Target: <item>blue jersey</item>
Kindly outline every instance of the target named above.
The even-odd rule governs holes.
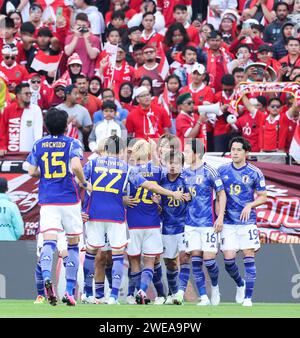
[[[127,223],[129,229],[136,228],[160,228],[160,217],[157,204],[152,201],[151,197],[153,193],[144,188],[141,187],[137,189],[133,184],[129,184],[127,195],[134,197],[137,201],[138,205],[132,208],[128,207],[127,210]],[[159,184],[162,178],[162,171],[161,167],[152,165],[152,162],[148,162],[147,164],[137,165],[136,168],[139,173],[147,180],[151,182]]]
[[[173,235],[185,232],[184,231],[185,221],[186,217],[187,203],[183,201],[176,200],[170,196],[162,196],[162,219],[163,223],[162,230],[162,234],[167,235]],[[165,188],[169,190],[176,191],[188,192],[183,175],[182,174],[177,177],[175,181],[170,181],[168,175],[165,175],[162,180],[160,185]]]
[[[90,181],[93,187],[91,195],[88,202],[87,211],[90,221],[97,221],[121,223],[125,222],[125,210],[123,204],[123,191],[128,181],[135,187],[140,186],[145,180],[133,167],[129,167],[124,161],[112,156],[104,156],[93,159],[84,166],[84,171],[86,179]]]
[[[70,168],[70,160],[75,157],[83,158],[83,152],[82,147],[79,141],[63,135],[57,136],[53,136],[49,135],[35,142],[32,152],[28,155],[27,160],[31,165],[38,167],[40,171],[39,192],[39,203],[43,205],[45,204],[60,205],[76,204],[80,201],[79,188],[75,181],[75,177]]]
[[[184,173],[185,177],[185,181],[191,195],[192,199],[188,205],[186,221],[186,225],[196,227],[213,227],[215,219],[214,202],[214,191],[218,192],[224,189],[221,178],[216,170],[210,166],[205,163],[203,165],[195,170],[190,169],[186,169]]]
[[[231,163],[219,167],[219,172],[224,185],[227,199],[226,210],[224,218],[224,224],[241,225],[256,224],[256,212],[252,209],[248,221],[242,222],[240,218],[241,213],[246,204],[254,201],[254,194],[255,190],[260,191],[264,191],[266,190],[264,177],[261,171],[253,165],[248,163],[243,167],[238,169]]]

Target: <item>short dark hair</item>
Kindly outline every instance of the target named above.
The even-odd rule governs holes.
[[[111,26],[113,27],[108,28],[106,33],[106,37],[107,37],[111,34],[110,33],[115,31],[118,32],[119,35],[121,36],[120,30],[118,28]]]
[[[52,32],[51,31],[48,27],[43,27],[39,29],[37,36],[39,37],[44,36],[52,38],[53,36]]]
[[[75,18],[75,22],[76,21],[78,20],[87,22],[89,21],[88,18],[87,14],[83,13],[78,13]]]
[[[0,177],[0,193],[6,193],[8,190],[8,182],[6,178],[2,177]]]
[[[113,109],[116,113],[117,109],[117,105],[113,102],[115,101],[109,100],[105,101],[104,101],[102,105],[102,110],[109,109]]]
[[[102,97],[104,93],[109,91],[110,92],[112,93],[115,98],[115,94],[113,90],[109,88],[104,88],[106,89],[103,89],[102,93]]]
[[[194,154],[199,154],[200,156],[200,158],[202,158],[205,152],[205,147],[201,139],[197,138],[187,139],[187,144],[191,145],[191,148]]]
[[[284,5],[288,11],[289,9],[289,7],[287,3],[283,2],[280,2],[276,3],[274,7],[274,9],[275,13],[280,5]]]
[[[133,46],[133,52],[140,50],[141,50],[147,45],[144,43],[137,43],[137,44]]]
[[[123,21],[125,18],[125,12],[122,10],[116,10],[115,12],[114,10],[111,16],[111,20],[118,18],[122,19]]]
[[[221,80],[221,84],[230,86],[234,86],[235,84],[234,76],[230,74],[227,74],[223,75],[223,76]]]
[[[268,103],[269,106],[271,103],[271,102],[276,101],[280,103],[280,105],[282,105],[282,101],[278,98],[276,97],[274,97],[270,99]]]
[[[297,38],[290,36],[292,37],[288,37],[286,40],[285,45],[289,45],[287,44],[291,41],[297,41],[300,45],[300,41],[299,38]]]
[[[220,36],[222,39],[222,33],[220,31],[216,30],[215,30],[213,31],[212,31],[209,35],[207,39],[209,40],[210,39],[214,39],[218,36]]]
[[[263,105],[263,107],[267,107],[267,98],[265,96],[259,95],[261,96],[257,96],[256,98],[259,103]]]
[[[128,29],[128,35],[132,34],[134,32],[140,30],[138,31],[142,32],[142,28],[141,30],[140,26],[134,26]]]
[[[174,6],[173,10],[173,14],[176,10],[187,11],[187,6],[182,4],[177,4],[179,5]]]
[[[116,135],[112,136],[110,136],[110,137],[106,139],[104,146],[104,151],[108,153],[115,154],[119,154],[120,152],[121,151],[125,149],[125,145],[122,139]]]
[[[27,83],[23,83],[23,82],[19,84],[15,87],[15,93],[16,95],[21,93],[23,88],[30,88],[30,85]]]
[[[35,33],[35,26],[30,22],[26,22],[22,23],[22,24],[20,28],[20,32],[23,33],[28,33],[32,35]]]
[[[182,55],[185,56],[187,50],[190,50],[196,53],[197,55],[197,49],[193,46],[187,45],[189,46],[185,46],[182,51]]]
[[[231,151],[232,145],[234,142],[239,143],[241,143],[243,147],[243,148],[246,152],[250,152],[251,150],[251,145],[244,137],[239,136],[232,138],[229,143],[229,148]]]
[[[142,18],[143,20],[146,16],[151,15],[154,17],[155,20],[155,16],[154,13],[151,12],[147,12],[143,14]]]
[[[239,46],[238,44],[237,50],[239,50],[241,48],[246,48],[249,52],[250,53],[251,53],[251,49],[249,45],[245,44],[240,44]]]
[[[50,134],[56,136],[64,134],[65,131],[67,127],[68,117],[68,115],[66,111],[59,109],[53,107],[48,110],[45,116],[45,123],[46,127]]]
[[[81,73],[82,74],[78,74],[75,78],[75,83],[77,79],[86,79],[87,81],[87,76]]]
[[[232,72],[233,77],[235,74],[236,73],[245,72],[244,68],[240,67],[235,67]]]

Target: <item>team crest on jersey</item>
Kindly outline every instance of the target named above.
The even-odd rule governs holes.
[[[33,121],[30,120],[26,121],[26,125],[27,127],[31,127],[32,126],[32,122]]]
[[[21,72],[17,71],[15,74],[16,78],[22,77],[21,76]]]
[[[196,184],[202,184],[204,177],[201,175],[197,175],[196,178]]]
[[[244,175],[242,178],[242,182],[245,184],[249,183],[250,179],[251,178],[247,175]]]

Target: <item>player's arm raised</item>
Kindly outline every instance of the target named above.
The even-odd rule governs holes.
[[[225,191],[223,189],[218,192],[217,192],[218,210],[218,216],[214,224],[215,231],[216,233],[221,232],[223,227],[224,215],[226,206],[226,202],[227,200]]]
[[[250,216],[251,209],[255,208],[267,202],[267,191],[256,191],[257,197],[254,201],[247,204],[242,211],[240,216],[240,220],[244,221],[248,221]]]
[[[176,200],[179,200],[184,201],[183,192],[179,191],[172,191],[164,188],[160,186],[149,181],[144,181],[140,186],[153,192],[157,194],[174,197],[173,198]]]
[[[86,181],[81,163],[80,158],[78,157],[73,157],[71,160],[71,168],[72,170],[79,182],[79,185],[86,190],[90,191],[90,192],[92,191],[92,187],[90,182]]]

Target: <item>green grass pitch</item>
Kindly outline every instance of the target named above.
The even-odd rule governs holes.
[[[194,303],[186,303],[182,306],[170,305],[163,305],[159,306],[149,305],[94,305],[78,304],[74,307],[69,307],[64,304],[59,303],[57,306],[53,307],[48,304],[42,304],[36,305],[30,300],[12,300],[0,299],[0,318],[300,318],[300,304],[270,303],[254,303],[253,308],[245,308],[238,304],[222,303],[218,306],[199,307]]]

